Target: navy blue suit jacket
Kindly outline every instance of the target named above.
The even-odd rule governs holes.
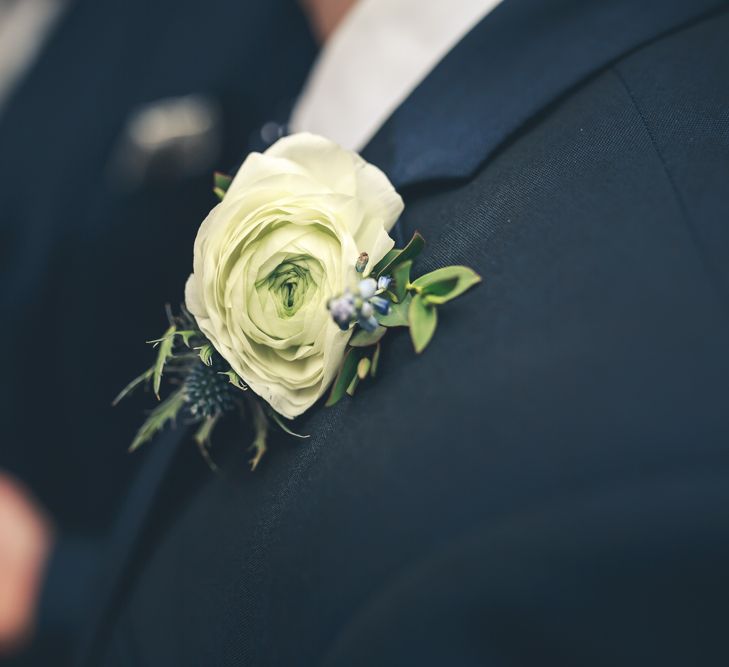
[[[260,470],[247,473],[240,428],[222,433],[216,453],[225,471],[215,476],[201,463],[185,430],[171,431],[148,447],[138,483],[125,506],[79,663],[87,665],[569,665],[726,664],[726,601],[729,596],[729,301],[729,7],[719,0],[506,0],[458,45],[392,116],[363,154],[391,177],[407,204],[397,232],[405,238],[418,228],[429,242],[419,269],[450,263],[470,264],[485,277],[483,285],[444,311],[435,339],[425,355],[416,359],[406,335],[394,336],[384,350],[379,379],[333,409],[315,408],[296,425],[313,437],[305,442],[276,438]]]

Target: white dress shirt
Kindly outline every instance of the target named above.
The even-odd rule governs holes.
[[[350,149],[361,150],[393,112],[456,44],[484,17],[503,0],[359,0],[325,44],[292,113],[289,125],[291,132],[307,131],[323,135]]]

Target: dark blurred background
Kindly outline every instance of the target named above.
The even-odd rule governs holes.
[[[0,0],[0,293],[2,369],[0,384],[2,423],[0,467],[25,484],[46,510],[56,533],[93,538],[104,534],[135,470],[145,455],[127,455],[145,397],[113,409],[110,402],[120,388],[151,363],[152,350],[143,342],[158,336],[165,326],[164,303],[180,303],[185,280],[191,268],[191,247],[198,226],[215,201],[211,188],[213,170],[231,171],[247,151],[275,139],[317,51],[294,1],[287,0]],[[302,56],[294,60],[284,56],[293,49]]]

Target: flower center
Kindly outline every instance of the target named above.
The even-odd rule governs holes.
[[[296,314],[306,300],[307,294],[314,284],[312,276],[307,264],[307,257],[301,256],[287,259],[279,264],[264,280],[275,304],[278,315],[282,318],[289,318]]]

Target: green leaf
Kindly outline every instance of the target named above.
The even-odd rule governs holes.
[[[183,330],[179,331],[176,331],[174,335],[180,336],[183,340],[184,346],[190,347],[190,339],[195,336],[199,335],[199,332],[195,330]]]
[[[380,356],[381,350],[381,345],[378,343],[375,348],[372,358],[370,372],[371,377],[374,378],[376,375],[379,363]]]
[[[199,446],[207,448],[210,443],[210,439],[215,426],[221,417],[221,413],[205,418],[196,432],[194,436],[195,441]]]
[[[123,388],[119,394],[115,398],[112,403],[112,406],[115,406],[141,384],[148,381],[152,377],[155,367],[151,367],[135,378]]]
[[[212,433],[222,415],[221,413],[207,417],[201,424],[195,434],[194,438],[202,457],[210,469],[214,472],[219,471],[218,467],[212,459],[209,452]]]
[[[137,433],[129,449],[130,452],[135,450],[141,445],[149,441],[159,432],[163,429],[167,422],[175,421],[174,420],[186,401],[186,396],[183,390],[179,389],[156,407],[150,414]]]
[[[341,368],[334,382],[328,399],[325,406],[330,407],[334,405],[343,397],[356,374],[359,361],[365,353],[364,349],[355,347],[348,350],[342,362]]]
[[[199,353],[199,357],[203,364],[207,366],[211,366],[213,362],[213,355],[214,349],[211,343],[207,343],[199,347],[195,348]]]
[[[250,448],[255,452],[253,457],[249,462],[251,466],[251,470],[255,471],[267,449],[267,438],[269,422],[258,397],[250,394],[249,401],[253,417],[254,439]]]
[[[147,341],[155,347],[159,347],[158,353],[153,373],[153,389],[158,399],[160,398],[159,393],[161,385],[161,380],[166,363],[174,356],[173,349],[176,336],[180,336],[184,344],[190,348],[190,341],[192,337],[201,335],[199,331],[195,330],[177,330],[176,324],[172,324],[166,331],[161,338]]]
[[[233,178],[232,176],[216,171],[213,176],[214,180],[214,185],[226,191],[229,187],[232,182]]]
[[[172,331],[168,330],[162,338],[146,341],[156,347],[156,346],[164,342],[168,338],[174,339],[175,336],[180,336],[187,347],[190,347],[190,339],[194,336],[201,336],[200,332],[196,330],[174,330]]]
[[[410,280],[410,272],[413,264],[412,260],[408,260],[399,265],[393,270],[392,275],[393,283],[391,288],[396,297],[397,301],[400,302],[405,298]]]
[[[349,341],[349,345],[353,347],[366,347],[374,345],[378,343],[380,339],[384,336],[387,330],[384,326],[379,326],[378,328],[371,332],[361,329],[354,334]]]
[[[443,304],[459,296],[481,281],[481,277],[470,268],[463,266],[448,266],[426,274],[415,280],[412,284],[426,300],[429,304]]]
[[[400,254],[401,250],[394,248],[389,251],[386,254],[372,269],[371,273],[374,277],[378,277],[381,273],[382,268],[389,265],[396,257]]]
[[[220,200],[222,201],[233,179],[231,176],[218,172],[214,172],[214,186],[213,191]]]
[[[272,409],[268,409],[268,414],[273,420],[283,431],[289,435],[302,439],[306,439],[311,436],[307,434],[300,434],[296,432],[289,428],[280,415]]]
[[[161,380],[165,365],[169,359],[173,356],[172,352],[174,340],[174,335],[177,327],[173,324],[168,328],[163,337],[155,341],[151,341],[155,346],[159,346],[158,353],[153,373],[153,390],[159,401],[160,395]]]
[[[408,312],[412,299],[411,295],[407,295],[401,303],[391,305],[390,311],[388,315],[378,315],[377,318],[380,324],[385,327],[409,326]]]
[[[232,369],[224,372],[219,372],[220,375],[224,375],[228,377],[230,384],[241,390],[245,391],[249,388],[238,375]]]
[[[412,300],[409,310],[410,334],[416,353],[421,353],[426,347],[432,338],[436,328],[437,322],[437,311],[435,306],[428,304],[421,295],[416,295]]]
[[[360,380],[364,380],[369,373],[371,366],[371,360],[367,357],[363,357],[359,362],[357,368],[357,375]]]
[[[401,250],[394,252],[398,253],[390,256],[393,252],[391,251],[379,262],[373,270],[373,274],[377,277],[391,273],[397,265],[399,265],[418,256],[423,249],[425,244],[424,238],[416,231],[408,244]]]

